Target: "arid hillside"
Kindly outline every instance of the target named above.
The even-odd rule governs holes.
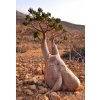
[[[26,15],[18,11],[16,11],[16,23],[19,24],[17,23],[22,24],[23,23],[25,16]]]
[[[67,30],[66,34],[57,37],[55,41],[58,47],[60,54],[62,58],[68,66],[76,75],[80,80],[81,81],[81,85],[79,89],[76,91],[71,92],[69,91],[60,91],[48,93],[47,92],[51,90],[46,85],[44,81],[44,72],[45,66],[44,61],[41,50],[40,45],[40,41],[36,38],[33,37],[32,30],[22,24],[24,20],[25,16],[26,15],[18,11],[16,11],[16,97],[17,99],[15,100],[83,100],[85,99],[85,95],[84,91],[85,87],[85,26],[83,25],[78,25],[63,21],[61,22],[65,27],[66,31]],[[47,37],[47,41],[48,43],[50,49],[51,47],[51,45],[48,38]],[[49,37],[49,33],[47,36]]]

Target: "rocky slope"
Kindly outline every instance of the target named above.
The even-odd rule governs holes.
[[[65,91],[49,92],[50,90],[44,81],[44,72],[45,66],[41,51],[40,44],[40,42],[36,39],[35,41],[30,30],[26,27],[22,25],[25,15],[17,11],[16,14],[16,24],[17,22],[16,29],[16,68],[16,99],[19,100],[84,100],[85,98],[85,92],[84,94],[85,88],[85,65],[84,61],[79,62],[81,61],[75,60],[69,61],[66,57],[66,53],[68,50],[68,43],[66,39],[64,41],[64,37],[57,38],[56,44],[57,42],[59,50],[61,56],[64,55],[65,55],[64,57],[62,57],[66,64],[68,64],[68,66],[77,76],[80,79],[81,83],[81,87],[76,91],[71,92],[67,91]],[[84,25],[77,25],[70,23],[66,22],[62,22],[66,27],[66,28],[70,33],[72,41],[72,43],[75,47],[76,48],[84,48],[85,46],[85,40]],[[49,47],[50,49],[50,44]]]

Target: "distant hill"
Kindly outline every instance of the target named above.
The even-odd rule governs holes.
[[[62,22],[60,23],[66,27],[67,25],[68,28],[75,29],[79,30],[84,32],[85,30],[85,25],[81,25],[75,24],[68,22],[64,21],[60,21]]]
[[[24,20],[25,16],[26,15],[16,10],[16,23],[18,24],[22,24]]]

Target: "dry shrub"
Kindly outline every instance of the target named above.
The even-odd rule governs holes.
[[[16,33],[21,33],[22,29],[22,27],[19,23],[17,26],[16,24]]]
[[[82,48],[75,48],[76,52],[72,50],[71,51],[71,59],[74,60],[82,59],[85,60],[85,48],[84,47]],[[70,56],[70,52],[66,52],[62,54],[61,57],[67,60],[69,60]]]
[[[16,52],[19,53],[24,53],[30,49],[32,48],[32,44],[30,43],[21,43],[17,45],[16,48]]]
[[[21,46],[17,47],[16,46],[16,50],[17,54],[19,52],[20,53],[24,53],[28,50],[24,47],[19,47]]]

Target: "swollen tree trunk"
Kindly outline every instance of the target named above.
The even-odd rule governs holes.
[[[54,40],[55,39],[51,40],[52,50],[52,55],[56,55],[60,56],[59,51],[56,44],[55,44]]]
[[[51,89],[51,91],[56,91],[62,89],[68,90],[72,90],[73,91],[79,87],[80,83],[79,79],[74,75],[72,71],[69,70],[71,69],[68,69],[66,65],[62,59],[60,57],[59,52],[57,46],[54,41],[55,40],[51,41],[52,49],[53,54],[51,54],[53,55],[49,54],[49,52],[46,41],[45,36],[45,34],[43,34],[43,38],[41,43],[41,47],[42,51],[45,61],[45,75],[44,73],[45,82]]]
[[[43,38],[41,42],[41,46],[42,52],[43,55],[45,60],[47,60],[47,58],[48,58],[50,53],[49,52],[46,41],[45,34],[44,32],[43,34]]]

